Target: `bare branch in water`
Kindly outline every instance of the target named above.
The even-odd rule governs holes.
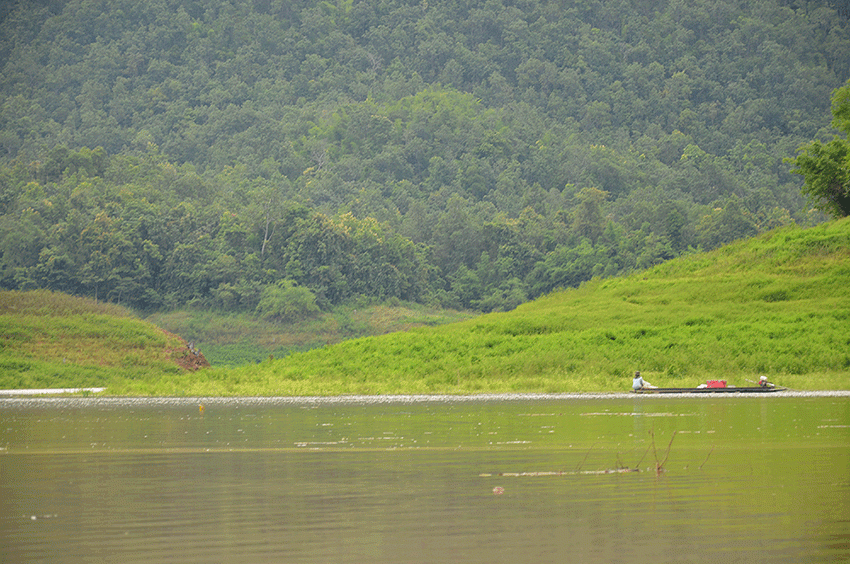
[[[636,470],[637,469],[639,468],[641,463],[648,453],[650,449],[652,446],[650,445],[647,449],[644,454],[635,466]]]
[[[703,463],[699,466],[700,471],[704,465],[708,460],[712,453],[714,449],[714,445],[712,445],[712,447]]]
[[[673,440],[678,432],[674,431],[668,444],[668,445],[664,460],[661,464],[659,468],[659,470],[663,468],[663,467],[666,463],[669,457],[670,452]]]
[[[583,460],[580,462],[575,471],[579,472],[584,463],[588,457],[593,448],[595,447],[596,443],[594,443],[588,451],[585,456]]]
[[[659,474],[663,472],[663,468],[666,463],[669,456],[673,440],[676,434],[676,431],[674,431],[669,443],[667,449],[664,460],[659,462],[656,448],[655,443],[654,430],[650,430],[649,433],[652,439],[651,447],[653,451],[656,462],[656,473]]]

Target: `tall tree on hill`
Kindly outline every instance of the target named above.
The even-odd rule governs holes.
[[[850,80],[845,86],[834,91],[832,98],[833,127],[842,132],[844,137],[837,135],[829,142],[824,144],[817,140],[803,146],[795,159],[787,160],[796,166],[791,172],[802,175],[805,180],[802,190],[809,198],[815,207],[836,218],[850,216],[850,139],[846,138],[850,135]]]

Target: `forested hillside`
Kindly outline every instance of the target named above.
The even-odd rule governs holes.
[[[401,299],[483,311],[505,310],[559,287],[644,268],[697,249],[708,249],[788,223],[821,222],[800,194],[802,182],[783,161],[812,138],[830,139],[830,94],[850,79],[850,21],[827,1],[648,0],[332,0],[21,0],[0,5],[0,288],[47,288],[153,310],[190,304],[227,311],[250,310],[269,318],[298,318],[352,299]]]

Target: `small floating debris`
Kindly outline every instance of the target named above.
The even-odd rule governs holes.
[[[298,441],[294,443],[297,447],[307,447],[330,446],[343,444],[347,444],[347,441],[343,440],[344,441]]]
[[[622,474],[627,473],[639,472],[640,470],[636,468],[618,468],[614,469],[574,471],[541,471],[519,472],[506,472],[494,474],[490,473],[485,473],[479,474],[479,477],[548,477],[586,475]]]
[[[581,413],[580,416],[616,416],[639,417],[683,417],[695,415],[691,413],[677,413],[657,412],[659,413],[645,412],[589,412],[585,413]]]

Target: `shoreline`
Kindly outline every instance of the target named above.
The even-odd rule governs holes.
[[[18,390],[14,389],[6,390],[0,390],[0,396],[32,396],[81,393],[103,393],[107,388],[101,387],[99,388],[54,388],[32,389],[22,389]]]
[[[802,391],[787,390],[768,394],[663,394],[635,394],[628,392],[589,392],[549,394],[541,393],[507,393],[464,395],[439,394],[431,395],[424,394],[313,396],[200,396],[193,397],[143,396],[79,396],[47,397],[32,394],[27,390],[0,390],[0,407],[130,407],[134,406],[171,407],[206,405],[235,406],[320,405],[347,405],[457,403],[473,403],[502,402],[625,399],[648,401],[659,398],[703,399],[711,397],[736,398],[792,398],[823,397],[850,398],[850,390]],[[63,390],[55,393],[70,393]]]

